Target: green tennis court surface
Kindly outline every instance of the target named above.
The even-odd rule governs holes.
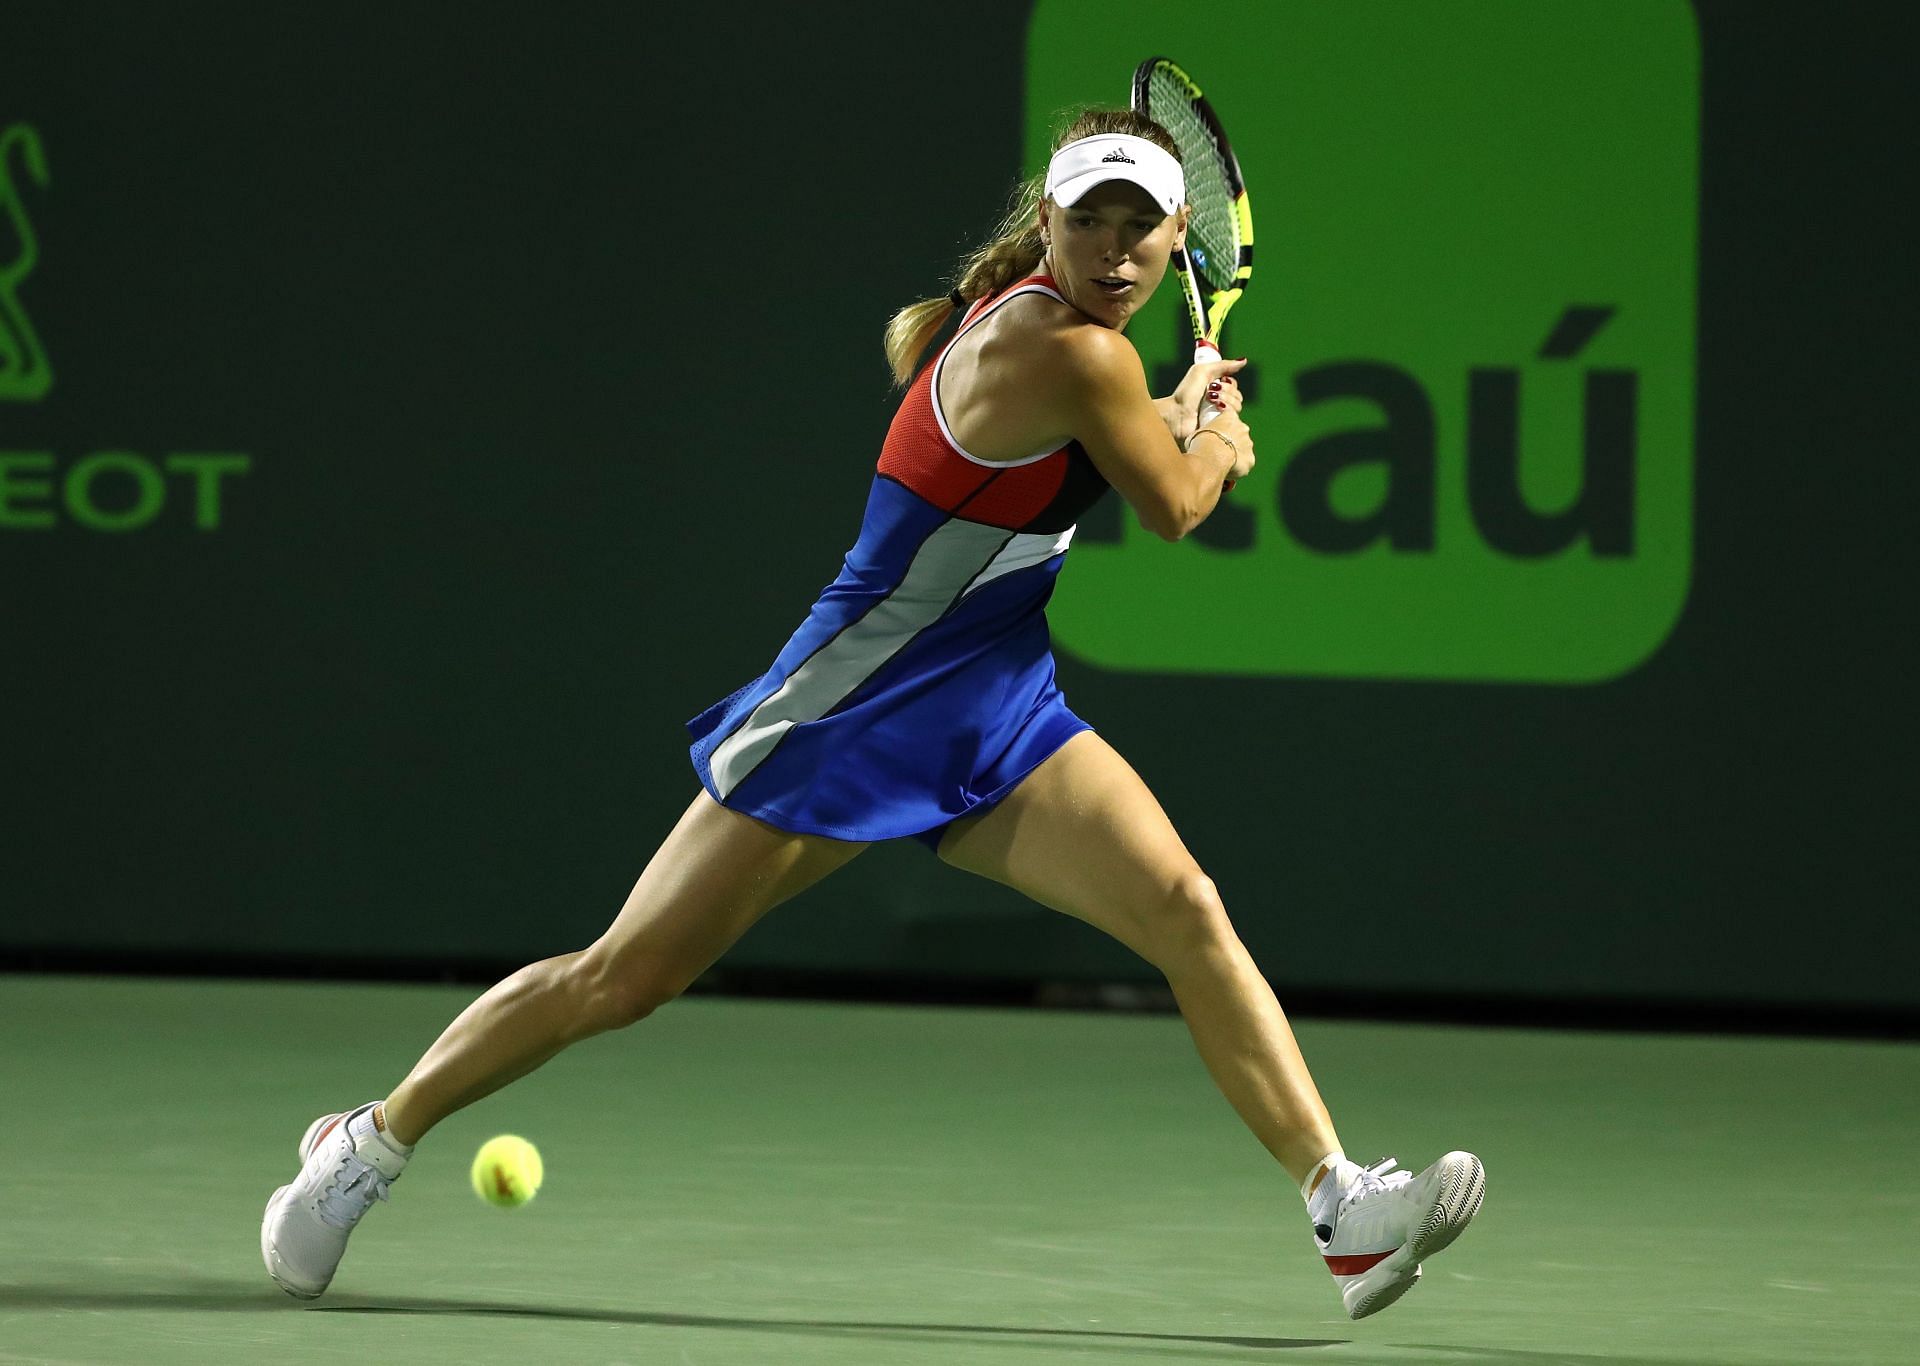
[[[389,1203],[367,1216],[328,1295],[306,1306],[281,1295],[260,1267],[257,1226],[267,1194],[292,1174],[294,1144],[313,1115],[380,1095],[475,991],[469,988],[308,985],[0,976],[0,1107],[8,1161],[0,1240],[0,1362],[472,1362],[791,1363],[1310,1362],[1448,1363],[1911,1362],[1920,1358],[1920,1207],[1912,1161],[1920,1101],[1920,1047],[1893,1044],[1639,1036],[1304,1022],[1298,1032],[1353,1157],[1393,1154],[1417,1168],[1451,1145],[1478,1150],[1490,1172],[1484,1213],[1403,1302],[1371,1320],[1349,1323],[1311,1245],[1297,1194],[1214,1091],[1177,1018],[686,999],[633,1030],[589,1042],[431,1134]],[[465,1169],[480,1140],[517,1131],[543,1148],[548,1184],[530,1207],[501,1212],[473,1198]]]

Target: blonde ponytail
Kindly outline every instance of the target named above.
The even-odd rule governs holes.
[[[959,273],[959,281],[952,295],[919,301],[898,311],[888,323],[885,345],[887,358],[897,385],[904,387],[912,380],[919,359],[929,343],[957,310],[954,296],[968,304],[990,296],[1032,273],[1044,254],[1036,220],[1044,178],[1037,177],[1019,187],[1009,211],[992,238],[968,257]]]
[[[912,380],[921,354],[957,310],[954,296],[968,304],[996,294],[1037,270],[1045,251],[1038,224],[1038,208],[1044,192],[1044,174],[1024,182],[1016,192],[1009,211],[991,239],[971,254],[962,265],[954,295],[916,302],[898,311],[889,321],[885,336],[885,353],[897,386],[904,387]],[[1095,110],[1083,112],[1056,138],[1055,149],[1082,138],[1111,133],[1125,133],[1150,139],[1179,158],[1177,145],[1161,126],[1129,110]]]
[[[888,321],[885,339],[885,352],[897,386],[904,387],[913,377],[918,359],[938,332],[957,311],[950,296],[919,301],[900,310]]]

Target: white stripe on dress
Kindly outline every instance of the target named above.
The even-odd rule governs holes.
[[[1068,549],[1077,527],[1070,526],[1061,532],[1016,534],[976,578],[966,591],[969,595],[985,584],[1003,575],[1043,563]]]
[[[985,524],[951,518],[930,534],[917,551],[897,587],[814,652],[712,752],[710,766],[716,789],[723,799],[765,760],[794,725],[823,718],[927,628],[978,588],[1007,573],[1041,564],[1066,550],[1075,528],[1059,533],[1015,533]]]

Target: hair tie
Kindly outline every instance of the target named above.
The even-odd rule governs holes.
[[[957,287],[949,293],[948,298],[953,307],[957,310],[964,309],[967,305],[967,301]]]

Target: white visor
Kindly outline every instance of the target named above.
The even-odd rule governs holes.
[[[1173,214],[1185,200],[1184,178],[1179,162],[1163,148],[1143,138],[1122,134],[1104,134],[1077,140],[1061,148],[1051,158],[1045,182],[1045,193],[1062,207],[1074,205],[1093,187],[1111,180],[1125,180],[1140,186],[1166,214]]]

